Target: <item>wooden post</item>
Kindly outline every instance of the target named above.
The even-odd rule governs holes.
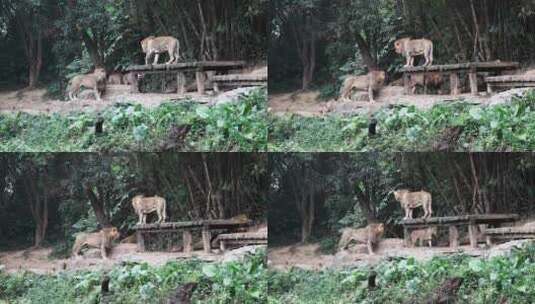
[[[208,71],[204,74],[206,75],[207,85],[208,88],[212,88],[213,89],[212,77],[217,73],[214,71]]]
[[[410,95],[412,94],[410,86],[410,77],[408,72],[404,72],[403,75],[403,82],[405,93],[406,95]]]
[[[478,87],[477,78],[477,74],[475,70],[470,70],[468,74],[469,78],[469,82],[472,96],[473,95],[478,95]]]
[[[144,234],[142,231],[138,230],[137,229],[136,235],[137,233],[137,248],[139,252],[144,252],[145,250],[145,243]]]
[[[190,253],[192,250],[192,235],[190,231],[188,230],[184,230],[183,233],[183,252],[186,253]]]
[[[424,90],[424,95],[427,95],[427,81],[426,74],[427,73],[423,72],[423,76]]]
[[[202,71],[198,71],[200,72],[196,72],[197,92],[198,91],[199,94],[204,95],[205,93],[205,89],[206,73]]]
[[[454,96],[458,95],[460,93],[459,86],[459,77],[457,73],[458,72],[451,72],[450,75],[450,94]]]
[[[132,81],[131,88],[131,93],[140,93],[139,86],[139,81],[138,72],[133,72],[133,76],[131,80]]]
[[[450,225],[449,228],[449,242],[450,248],[456,248],[459,246],[458,235],[459,235],[457,227],[454,225]]]
[[[470,242],[471,247],[476,248],[477,248],[477,225],[471,223],[468,225],[468,229]]]
[[[407,226],[404,226],[403,230],[404,234],[404,246],[406,247],[410,247],[411,243],[410,245],[410,232]]]
[[[202,236],[204,252],[206,253],[210,253],[211,251],[211,232],[207,226],[204,226],[202,229]]]
[[[220,240],[219,243],[220,241],[220,248],[221,252],[224,252],[226,249],[226,245],[224,240]]]
[[[186,77],[184,72],[178,72],[177,75],[177,93],[182,95],[186,93]]]

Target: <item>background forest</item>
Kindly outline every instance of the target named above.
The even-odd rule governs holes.
[[[455,0],[441,1],[419,0],[276,0],[271,2],[271,42],[269,66],[270,70],[270,90],[281,91],[313,88],[320,88],[324,97],[336,95],[343,75],[356,73],[361,74],[369,68],[376,67],[386,70],[392,77],[402,64],[402,57],[394,53],[393,42],[399,38],[409,36],[417,38],[426,37],[434,42],[434,55],[436,64],[489,60],[518,61],[528,66],[535,58],[532,50],[535,46],[535,4],[529,0],[502,1],[498,0]]]
[[[0,0],[0,87],[35,87],[40,83],[47,84],[50,93],[56,94],[64,91],[67,79],[74,74],[87,72],[93,66],[104,66],[109,70],[119,70],[130,64],[143,62],[139,42],[144,38],[151,35],[172,35],[180,40],[182,57],[187,60],[214,60],[237,59],[253,61],[266,61],[267,35],[265,9],[267,0],[236,0],[180,1],[118,0],[109,1],[91,0]]]
[[[516,213],[525,217],[535,214],[535,157],[531,154],[491,153],[368,153],[340,154],[321,153],[317,154],[270,154],[270,161],[272,179],[269,196],[269,229],[270,245],[283,244],[321,240],[324,249],[333,249],[338,239],[338,229],[349,226],[359,227],[374,219],[386,223],[386,232],[391,236],[402,237],[402,231],[397,223],[403,216],[403,211],[391,192],[396,189],[405,188],[414,191],[425,190],[433,194],[433,216],[490,213]]]
[[[110,223],[120,229],[123,237],[130,234],[129,230],[137,221],[130,200],[135,194],[158,195],[167,199],[167,212],[169,221],[228,218],[243,213],[256,220],[265,220],[266,205],[265,198],[267,180],[265,155],[252,153],[242,154],[165,153],[161,154],[135,153],[113,155],[56,153],[52,154],[0,154],[0,186],[2,190],[0,200],[0,248],[26,248],[32,245],[37,247],[49,244],[55,245],[59,254],[65,254],[70,249],[74,234],[81,231],[93,231]]]

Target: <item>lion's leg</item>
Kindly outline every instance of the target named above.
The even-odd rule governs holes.
[[[369,99],[371,103],[375,103],[374,97],[373,92],[374,94],[372,86],[370,86],[369,85],[368,90]]]
[[[97,87],[94,89],[94,94],[97,101],[101,101],[100,93]]]
[[[413,217],[413,209],[411,208],[409,208],[409,219],[412,219]]]
[[[367,244],[368,251],[370,255],[374,255],[375,254],[373,250],[373,243],[370,239],[369,241],[368,239]]]
[[[162,211],[163,217],[163,221],[161,222],[165,222],[167,217],[166,212],[166,208],[164,207]]]
[[[73,245],[72,255],[74,258],[78,258],[79,256],[79,254],[81,247],[79,243],[75,242],[74,247]]]
[[[169,57],[169,61],[167,62],[166,63],[166,64],[170,64],[174,62],[175,61],[174,52],[172,49],[169,49],[168,52]]]
[[[406,62],[405,67],[409,67],[410,65],[411,60],[411,56],[407,54],[406,57]]]
[[[153,64],[155,65],[158,64],[159,57],[159,53],[156,53],[155,55]]]
[[[149,63],[150,58],[152,54],[149,52],[147,52],[145,59],[145,65],[148,65]]]
[[[404,219],[409,219],[409,210],[411,209],[406,207],[405,210],[405,215]]]
[[[138,224],[142,224],[143,222],[142,214],[140,211],[138,214],[139,221],[138,219]]]
[[[101,246],[101,254],[102,258],[107,260],[108,259],[105,241],[103,239]]]

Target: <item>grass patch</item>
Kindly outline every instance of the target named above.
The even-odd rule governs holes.
[[[122,104],[107,108],[99,115],[104,121],[104,134],[95,135],[94,126],[99,117],[94,113],[76,113],[68,115],[33,115],[22,113],[0,115],[0,151],[5,152],[23,151],[28,152],[60,152],[103,151],[155,151],[169,149],[169,143],[173,149],[181,151],[265,151],[267,147],[267,126],[266,109],[267,91],[262,89],[245,96],[238,102],[209,107],[192,102],[165,103],[155,108],[145,108],[138,104],[134,105]],[[180,126],[188,125],[190,130],[186,137],[178,140],[172,136]]]
[[[463,128],[453,147],[454,151],[530,151],[535,149],[535,93],[531,92],[521,99],[517,99],[508,104],[484,107],[463,102],[459,102],[437,105],[428,110],[420,110],[413,106],[379,110],[375,115],[377,122],[377,136],[368,137],[368,117],[362,115],[348,116],[329,116],[322,118],[312,118],[289,115],[278,117],[270,117],[269,128],[269,151],[391,151],[431,151],[436,142],[453,127]]]

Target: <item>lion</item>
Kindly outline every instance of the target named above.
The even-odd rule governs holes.
[[[164,198],[158,196],[150,197],[145,197],[142,195],[136,195],[132,200],[132,204],[135,211],[139,218],[138,224],[146,224],[146,220],[147,214],[157,211],[158,219],[157,223],[161,223],[165,222],[166,218],[166,202]]]
[[[123,84],[123,77],[122,73],[118,72],[114,72],[110,74],[107,79],[107,84],[115,85],[119,85]]]
[[[414,66],[414,57],[417,56],[422,55],[425,57],[425,61],[424,66],[428,66],[432,65],[433,61],[433,41],[426,39],[419,39],[403,38],[397,40],[394,42],[395,52],[403,55],[406,59],[406,63],[404,67],[410,67]]]
[[[367,75],[355,76],[350,76],[346,77],[340,91],[340,99],[351,99],[350,96],[353,89],[364,91],[368,91],[369,100],[372,104],[375,102],[374,95],[374,91],[377,91],[384,85],[385,81],[386,75],[384,71],[370,71]]]
[[[396,200],[399,201],[402,207],[405,211],[405,215],[404,219],[412,219],[413,209],[421,206],[424,210],[424,214],[423,218],[427,218],[431,217],[432,213],[432,198],[430,193],[426,191],[411,192],[405,189],[401,189],[393,192]]]
[[[108,228],[104,228],[98,232],[92,233],[81,233],[76,236],[75,241],[73,246],[72,255],[76,258],[80,256],[80,251],[84,246],[97,248],[101,248],[101,257],[104,259],[108,259],[108,250],[111,250],[112,244],[111,246],[112,241],[113,241],[120,237],[120,233],[116,227],[110,227]]]
[[[421,243],[418,245],[423,246],[423,242],[427,242],[429,247],[432,247],[432,241],[433,237],[437,235],[437,227],[435,226],[431,227],[422,229],[418,229],[411,231],[410,236],[410,243],[413,247],[418,244],[417,243],[417,242]]]
[[[153,64],[158,64],[159,54],[167,52],[170,58],[165,64],[177,63],[180,58],[180,45],[179,40],[175,38],[170,36],[165,36],[159,37],[149,36],[141,41],[142,52],[146,54],[145,60],[145,64],[148,65],[149,60],[152,55],[155,55],[154,59]]]
[[[356,229],[347,227],[342,229],[341,232],[342,234],[338,246],[338,250],[342,250],[346,249],[349,244],[353,241],[360,243],[365,243],[367,246],[369,254],[374,254],[374,247],[378,244],[380,239],[384,233],[384,223],[374,223],[362,228]]]
[[[100,95],[104,92],[106,83],[106,73],[105,69],[101,68],[96,68],[93,73],[82,75],[78,75],[72,78],[69,83],[67,90],[70,101],[76,100],[79,93],[82,87],[93,90],[95,96],[98,101],[101,101]]]
[[[424,86],[424,88],[431,87],[438,89],[439,95],[441,92],[440,88],[444,82],[444,79],[441,73],[437,72],[429,72],[425,73],[418,73],[411,75],[410,82],[411,91],[414,95],[417,86]]]

